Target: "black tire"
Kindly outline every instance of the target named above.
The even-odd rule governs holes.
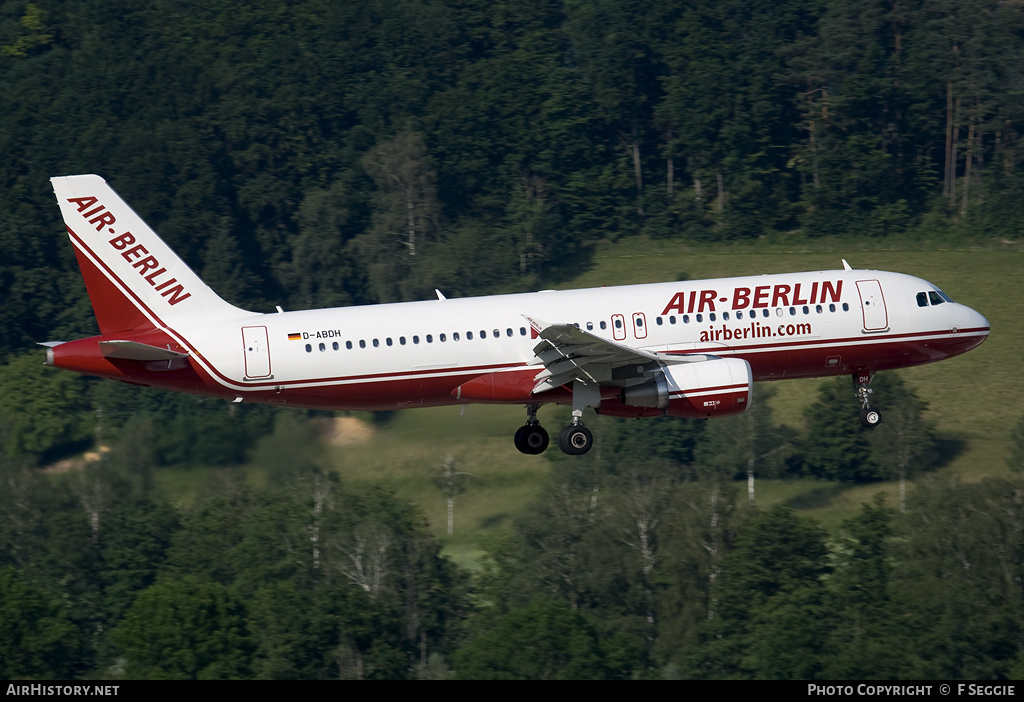
[[[872,428],[876,427],[880,422],[880,412],[871,408],[863,410],[860,414],[860,421],[865,427]]]
[[[517,449],[522,453],[529,455],[537,455],[544,452],[549,444],[549,437],[548,432],[539,425],[524,425],[517,430],[514,436],[514,442]]]
[[[569,455],[581,455],[589,451],[593,445],[593,435],[585,426],[580,424],[576,425],[570,425],[561,431],[558,440],[559,448],[565,453]]]

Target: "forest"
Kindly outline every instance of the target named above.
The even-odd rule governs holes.
[[[823,384],[797,431],[783,431],[769,404],[721,424],[654,420],[645,426],[607,420],[600,452],[576,463],[553,456],[536,498],[495,535],[475,567],[456,565],[415,505],[326,468],[314,432],[322,417],[171,395],[44,370],[37,343],[96,334],[94,316],[47,179],[85,172],[103,175],[223,298],[254,312],[371,303],[532,290],[563,285],[588,267],[602,242],[667,242],[713,248],[773,239],[877,244],[927,237],[960,243],[1015,241],[1024,211],[1024,5],[1011,0],[693,0],[507,0],[259,1],[255,2],[0,0],[0,615],[0,678],[589,678],[992,679],[1024,676],[1024,420],[1011,438],[1012,454],[985,480],[966,482],[942,471],[947,447],[927,418],[927,402],[898,374],[878,378],[889,422],[871,434],[840,419],[850,379]],[[755,506],[744,490],[755,463],[759,477],[818,480],[839,485],[914,480],[915,490],[895,501],[877,497],[831,531],[787,505]],[[218,468],[216,484],[197,499],[183,500],[159,486],[159,473],[193,465]],[[59,475],[42,468],[89,450],[101,458]]]

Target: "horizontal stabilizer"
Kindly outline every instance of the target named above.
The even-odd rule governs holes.
[[[101,352],[104,357],[139,361],[151,361],[172,360],[189,357],[187,353],[173,351],[167,348],[161,348],[137,342],[125,340],[110,340],[99,342]]]

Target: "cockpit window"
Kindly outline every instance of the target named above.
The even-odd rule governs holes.
[[[933,290],[928,292],[929,299],[932,305],[937,305],[941,304],[946,301],[939,293]]]
[[[916,296],[917,303],[919,307],[925,307],[929,305],[928,298],[928,292],[919,292]]]

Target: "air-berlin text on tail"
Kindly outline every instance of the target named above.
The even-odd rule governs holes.
[[[716,312],[716,303],[731,304],[727,309],[738,310],[753,308],[781,307],[823,303],[827,301],[837,303],[841,300],[843,280],[831,281],[826,280],[807,283],[781,284],[734,288],[731,295],[721,295],[715,290],[692,290],[688,292],[677,292],[668,303],[661,314]]]
[[[107,241],[139,274],[173,306],[191,296],[174,277],[167,278],[167,270],[159,262],[142,244],[138,244],[132,232],[125,232]],[[68,201],[76,204],[79,213],[100,232],[105,225],[109,234],[117,234],[112,226],[116,221],[116,217],[92,196],[69,198]]]

